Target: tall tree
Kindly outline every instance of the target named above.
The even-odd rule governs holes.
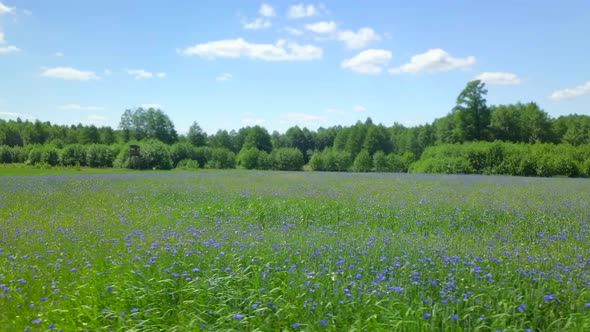
[[[206,134],[199,125],[196,121],[189,127],[189,129],[187,134],[187,138],[189,142],[190,143],[194,146],[205,146],[207,141],[207,136]]]
[[[488,127],[490,123],[490,111],[486,104],[486,100],[484,97],[487,93],[484,83],[479,80],[470,81],[456,99],[456,105],[453,109],[456,127],[455,128],[456,135],[460,141],[488,140]]]

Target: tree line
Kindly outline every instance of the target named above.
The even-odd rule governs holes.
[[[313,131],[295,126],[282,133],[275,131],[271,133],[261,126],[250,126],[231,131],[219,130],[213,134],[206,134],[195,121],[184,136],[178,134],[172,121],[162,110],[155,108],[127,110],[122,114],[118,128],[77,125],[67,126],[38,121],[0,120],[0,163],[26,163],[70,166],[155,168],[168,169],[177,167],[192,168],[233,168],[237,166],[249,169],[299,170],[306,164],[313,171],[366,171],[504,174],[550,176],[554,175],[589,176],[587,147],[590,143],[590,116],[576,114],[552,118],[534,102],[487,106],[487,91],[482,81],[471,81],[458,95],[455,106],[447,115],[428,124],[410,127],[395,123],[390,126],[374,124],[371,118],[348,127],[334,126]],[[499,167],[502,162],[514,155],[525,156],[528,152],[535,161],[551,159],[551,164],[559,164],[554,155],[568,155],[575,171],[566,171],[556,166],[523,166]],[[482,150],[495,150],[496,156],[485,159],[496,164],[482,167],[473,155]],[[139,145],[141,153],[135,160],[129,154],[129,145]],[[497,159],[499,148],[502,157]]]

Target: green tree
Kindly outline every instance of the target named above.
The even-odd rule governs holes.
[[[468,141],[479,141],[488,139],[488,129],[490,122],[490,111],[486,104],[486,100],[484,97],[487,93],[484,83],[479,80],[475,80],[468,83],[464,90],[460,93],[456,100],[456,105],[453,109],[455,124],[455,135],[461,142]]]
[[[207,136],[206,134],[199,125],[196,121],[189,127],[189,129],[187,134],[187,138],[189,142],[190,143],[194,146],[198,147],[199,146],[205,146],[207,142]]]
[[[353,166],[353,170],[357,172],[369,172],[372,170],[373,166],[373,160],[369,154],[370,153],[366,150],[361,150],[357,155],[354,161]]]

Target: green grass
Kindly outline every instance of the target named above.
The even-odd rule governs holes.
[[[191,172],[144,172],[93,174],[65,170],[50,176],[0,178],[0,294],[0,326],[12,330],[34,329],[145,331],[241,330],[364,331],[525,331],[590,331],[590,212],[590,180],[457,176],[418,176],[391,174],[338,174],[306,172],[209,171]]]

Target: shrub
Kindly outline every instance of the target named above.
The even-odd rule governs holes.
[[[252,169],[257,168],[260,151],[255,147],[253,147],[246,149],[242,149],[238,155],[237,159],[238,161],[238,165],[239,165],[247,169]]]
[[[72,166],[76,165],[85,166],[86,164],[86,147],[82,145],[78,144],[72,144],[74,145],[69,145],[63,148],[60,155],[60,161],[63,166]]]
[[[177,169],[190,170],[196,170],[200,168],[200,166],[198,162],[194,160],[190,159],[184,159],[178,162],[176,167]]]
[[[304,164],[304,160],[302,152],[296,148],[279,148],[272,151],[271,157],[273,164],[273,169],[279,170],[292,171],[301,171]]]
[[[107,145],[97,144],[93,144],[88,147],[86,155],[86,164],[91,167],[112,167],[113,165],[114,156],[111,149]]]
[[[373,166],[373,161],[367,150],[361,150],[357,155],[354,161],[353,166],[353,170],[357,172],[369,172],[372,170]]]
[[[373,156],[373,163],[376,172],[389,172],[390,168],[388,162],[387,155],[382,151],[377,151]]]
[[[136,144],[140,146],[140,155],[137,157],[129,157],[129,145],[125,148],[121,150],[114,163],[114,167],[126,168],[149,169],[161,169],[165,170],[172,169],[172,160],[170,155],[169,146],[157,140],[147,140]]]

